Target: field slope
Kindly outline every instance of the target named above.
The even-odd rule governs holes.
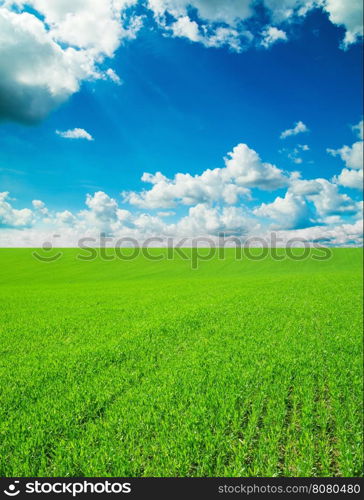
[[[201,263],[198,270],[191,270],[190,264],[176,256],[174,260],[149,261],[142,257],[131,261],[119,260],[83,262],[76,259],[76,250],[63,250],[63,257],[56,262],[46,263],[35,260],[30,249],[0,249],[0,476],[356,476],[362,474],[362,312],[361,249],[335,249],[332,260],[276,261],[269,257],[263,261],[236,261],[231,250],[224,259]]]

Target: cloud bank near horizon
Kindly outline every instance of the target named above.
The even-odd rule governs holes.
[[[178,173],[171,179],[160,173],[143,173],[142,181],[152,187],[143,190],[122,192],[119,201],[102,191],[87,195],[84,209],[74,213],[66,208],[62,211],[54,212],[47,208],[42,200],[33,200],[32,207],[16,208],[8,192],[0,193],[0,246],[39,246],[54,233],[61,235],[56,244],[63,246],[75,246],[79,238],[89,235],[96,237],[101,233],[117,238],[127,235],[141,241],[149,237],[196,237],[204,235],[216,237],[221,233],[240,236],[261,236],[275,230],[286,239],[295,235],[311,241],[321,241],[333,245],[360,245],[362,241],[362,204],[339,190],[343,186],[356,190],[362,189],[363,165],[361,160],[363,151],[363,121],[351,128],[359,139],[350,146],[345,145],[335,150],[328,148],[328,154],[338,156],[345,165],[340,173],[331,179],[320,178],[304,179],[299,171],[288,172],[262,160],[258,153],[245,144],[239,144],[224,158],[224,166],[195,175],[187,173]],[[253,190],[277,191],[285,189],[285,196],[278,196],[270,203],[259,203],[253,196]],[[171,208],[180,210],[184,207],[187,214],[177,217],[174,211],[164,211]]]

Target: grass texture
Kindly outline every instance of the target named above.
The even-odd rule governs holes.
[[[67,249],[58,261],[45,263],[32,258],[32,249],[0,249],[0,476],[362,476],[362,251],[358,249],[335,249],[330,260],[276,261],[270,255],[261,261],[235,260],[233,250],[226,250],[224,260],[202,261],[196,271],[176,253],[173,260],[151,261],[142,256],[134,260],[81,261],[75,257],[79,250]]]

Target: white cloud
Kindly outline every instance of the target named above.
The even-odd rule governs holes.
[[[357,133],[358,138],[362,140],[364,139],[364,122],[362,119],[358,124],[353,126],[352,129],[353,131]]]
[[[345,187],[361,190],[363,190],[363,169],[359,170],[353,170],[344,168],[340,174],[333,179],[336,183]]]
[[[46,206],[37,199],[32,203],[35,211],[25,208],[17,211],[12,205],[8,193],[1,193],[0,198],[0,224],[4,227],[0,233],[0,246],[39,246],[53,234],[60,234],[57,246],[75,246],[80,238],[93,237],[97,243],[100,233],[105,233],[115,239],[128,236],[141,241],[148,237],[161,237],[188,238],[205,235],[214,238],[221,232],[242,237],[259,236],[263,238],[268,230],[287,231],[283,235],[286,240],[293,237],[306,235],[309,240],[320,238],[325,238],[331,243],[345,244],[360,240],[360,223],[342,223],[342,216],[348,216],[355,220],[359,218],[362,210],[362,203],[353,202],[348,196],[338,193],[338,187],[323,179],[307,180],[294,179],[285,196],[276,198],[272,203],[264,203],[252,211],[248,207],[238,206],[211,205],[210,203],[199,203],[189,208],[187,215],[181,217],[176,222],[166,223],[162,220],[166,213],[160,213],[156,216],[146,213],[134,213],[120,208],[118,202],[102,191],[86,196],[86,209],[74,214],[68,210],[42,213]],[[313,212],[315,208],[320,218]],[[296,228],[305,228],[300,232]],[[312,231],[307,230],[312,225]]]
[[[194,27],[189,26],[190,33],[183,29],[183,34],[177,29],[174,36],[187,36],[191,40],[202,43],[207,46],[223,46],[223,42],[218,43],[216,38],[221,38],[222,33],[217,33],[218,25],[224,23],[224,29],[230,31],[230,39],[228,44],[232,50],[241,51],[243,47],[240,39],[246,29],[246,21],[255,16],[257,2],[250,0],[148,0],[148,6],[153,12],[160,28],[171,32],[171,27],[166,15],[170,16],[174,19],[173,23],[179,23],[178,19],[185,19],[191,8],[196,10],[197,16]],[[362,4],[361,0],[309,0],[263,0],[262,2],[265,6],[271,22],[274,26],[268,26],[263,33],[263,40],[252,36],[248,45],[260,44],[267,48],[277,41],[285,41],[287,37],[286,31],[281,28],[289,28],[291,24],[301,20],[309,12],[314,9],[321,9],[328,14],[330,21],[335,25],[344,27],[346,31],[342,45],[345,49],[351,44],[356,42],[361,37],[363,23]],[[199,28],[200,34],[196,36]]]
[[[137,3],[136,0],[26,0],[15,2],[22,6],[29,5],[44,16],[45,24],[50,27],[49,31],[55,41],[82,49],[91,49],[98,55],[112,56],[119,45],[123,34],[123,25],[121,21],[122,12],[128,7]]]
[[[159,172],[143,174],[142,180],[150,184],[150,189],[139,192],[124,192],[124,201],[137,206],[137,210],[126,210],[118,200],[101,191],[86,195],[85,209],[74,213],[66,208],[62,211],[52,211],[40,200],[33,200],[30,208],[15,208],[8,192],[0,193],[0,245],[13,246],[19,242],[27,246],[41,245],[48,234],[61,234],[60,244],[76,245],[79,238],[87,236],[98,237],[101,232],[116,238],[128,236],[141,241],[147,237],[159,236],[188,237],[208,235],[214,238],[221,232],[241,236],[263,236],[268,231],[279,231],[285,236],[305,235],[309,239],[321,239],[331,244],[357,244],[360,240],[360,225],[358,221],[362,213],[362,202],[358,202],[341,190],[341,186],[358,188],[363,169],[346,168],[331,181],[323,178],[303,179],[299,172],[288,173],[269,163],[263,162],[258,153],[244,144],[239,144],[224,158],[224,167],[205,170],[199,175],[177,173],[172,179]],[[269,191],[286,188],[285,194],[269,198],[266,202],[252,208],[254,200],[251,192],[253,188]],[[160,211],[154,216],[149,210],[178,206],[178,212]],[[307,149],[302,145],[297,145],[299,151]],[[360,125],[353,127],[354,133],[360,129]],[[172,220],[164,219],[171,216]]]
[[[40,200],[34,200],[33,199],[32,204],[35,209],[37,209],[41,210],[45,208],[45,203]]]
[[[266,48],[270,47],[270,46],[279,41],[287,41],[287,36],[285,32],[273,26],[269,26],[264,30],[262,34],[263,38],[261,44]]]
[[[305,16],[311,10],[317,8],[322,8],[328,15],[329,19],[333,24],[345,28],[345,34],[342,44],[342,48],[346,49],[361,38],[363,33],[363,5],[362,0],[264,0],[264,4],[270,11],[273,22],[279,23],[295,21],[301,17]]]
[[[322,186],[319,180],[313,179],[315,180],[306,180],[297,178],[292,180],[289,187],[289,191],[295,195],[303,196],[314,195],[318,194],[322,191]]]
[[[39,200],[33,200],[32,203],[32,205],[38,216],[38,214],[42,215],[46,215],[48,214],[48,210],[43,201]]]
[[[94,140],[91,134],[90,134],[85,130],[81,128],[76,128],[65,131],[62,131],[56,130],[56,134],[64,138],[69,139],[85,139],[89,141],[93,141]]]
[[[177,173],[173,179],[169,179],[159,172],[155,174],[143,173],[142,181],[152,184],[152,189],[139,192],[123,192],[124,198],[128,203],[143,208],[168,208],[173,207],[177,204],[190,205],[223,201],[228,204],[235,204],[241,196],[249,197],[251,188],[257,188],[265,190],[274,190],[288,185],[289,179],[287,174],[272,164],[262,162],[258,154],[245,144],[239,144],[225,157],[225,167],[205,170],[201,175],[194,175]]]
[[[194,42],[199,41],[200,37],[198,24],[194,21],[191,21],[188,16],[181,16],[171,25],[171,29],[174,35],[178,37],[185,37]]]
[[[305,124],[301,121],[298,121],[294,126],[293,128],[283,131],[280,136],[281,139],[284,139],[290,136],[294,136],[299,134],[302,133],[308,132],[309,130]]]
[[[309,207],[304,197],[287,192],[284,198],[278,197],[271,203],[268,204],[264,203],[254,210],[255,215],[273,220],[272,229],[294,229],[311,225],[311,215]]]
[[[254,11],[248,7],[248,2],[242,2],[234,0],[230,0],[229,4],[224,3],[219,0],[197,0],[191,2],[182,0],[150,0],[148,5],[154,13],[159,28],[176,37],[184,37],[194,42],[200,42],[206,47],[213,47],[217,48],[225,46],[236,52],[240,52],[244,44],[247,41],[251,42],[253,38],[250,32],[243,27],[237,28],[237,23],[251,14]],[[199,16],[197,21],[190,18],[188,13],[191,6],[197,9]],[[166,12],[175,19],[171,23],[167,23]]]
[[[129,211],[119,208],[117,201],[100,190],[93,195],[87,194],[86,203],[88,210],[84,210],[79,213],[78,216],[81,222],[81,226],[88,228],[93,228],[100,232],[111,233],[120,230],[129,219],[131,215]]]
[[[364,153],[363,148],[363,121],[361,121],[356,125],[351,128],[358,136],[361,140],[356,142],[350,146],[345,145],[338,149],[332,149],[328,148],[327,152],[333,156],[339,156],[345,164],[346,166],[338,176],[334,176],[333,181],[342,186],[362,190],[363,188],[363,157]]]
[[[125,13],[122,16],[122,22],[124,23],[121,27],[121,40],[133,40],[137,38],[139,31],[143,28],[145,16],[143,15],[132,15],[128,17]],[[132,4],[136,4],[139,0],[132,0]],[[128,7],[129,5],[125,6]]]
[[[61,212],[57,212],[56,215],[55,220],[56,218],[56,224],[63,225],[73,226],[76,222],[76,218],[69,210],[65,210]]]
[[[111,198],[102,191],[98,191],[92,196],[88,193],[86,199],[86,204],[91,211],[99,219],[104,220],[117,219],[117,211],[118,207],[117,203],[115,199]]]
[[[310,9],[315,7],[319,3],[314,0],[264,0],[264,4],[269,11],[272,19],[276,23],[280,23],[289,21],[298,17],[304,16]]]
[[[314,181],[321,185],[320,191],[316,194],[308,195],[307,198],[314,203],[318,215],[321,216],[348,214],[355,214],[358,209],[357,204],[346,194],[340,193],[337,185],[323,178],[319,178]]]
[[[153,187],[149,190],[145,190],[140,192],[123,192],[124,200],[132,205],[147,209],[168,208],[174,207],[178,204],[187,205],[194,205],[200,203],[216,202],[220,200],[230,203],[236,203],[240,195],[249,196],[249,190],[232,182],[222,183],[220,168],[214,170],[205,170],[201,176],[179,173],[175,175],[173,179],[169,179],[159,173],[154,176],[150,174],[144,174],[141,181],[152,183]]]
[[[250,46],[261,44],[261,36],[257,36],[257,41],[244,23],[256,13],[253,0],[200,0],[148,0],[148,6],[153,12],[159,28],[179,37],[186,37],[195,42],[199,42],[208,47],[227,47],[233,51],[239,52]],[[284,32],[274,27],[267,27],[264,34],[263,46],[267,47],[276,41],[284,39]],[[195,10],[196,18],[192,21],[189,14],[191,8]],[[171,16],[173,21],[168,20]]]
[[[65,50],[52,40],[42,21],[28,13],[17,14],[0,7],[0,117],[32,123],[44,118],[53,108],[57,106],[79,89],[80,81],[85,78],[96,76],[93,62],[85,52],[77,51],[71,47]]]
[[[345,162],[346,166],[350,168],[359,169],[363,167],[363,141],[359,141],[355,143],[350,147],[346,145],[341,148],[336,150],[334,149],[327,149],[328,153],[334,156],[338,156]]]
[[[322,245],[341,246],[362,246],[363,242],[363,220],[359,220],[353,223],[349,223],[335,222],[332,224],[324,226],[325,225],[314,226],[298,230],[280,231],[276,233],[276,237],[280,239],[283,245],[289,240],[295,238],[300,238],[308,241],[321,243]]]
[[[278,196],[273,202],[268,204],[264,203],[254,210],[255,215],[268,218],[274,221],[274,228],[287,229],[293,229],[312,225],[315,221],[332,216],[341,215],[355,215],[359,209],[358,204],[354,201],[346,194],[340,193],[338,185],[322,178],[308,180],[297,178],[292,178],[288,190],[283,198]]]
[[[31,209],[25,208],[20,210],[13,208],[10,202],[11,200],[8,192],[0,192],[0,227],[25,227],[30,226],[34,219],[34,215]]]
[[[99,66],[106,57],[112,57],[124,37],[128,38],[130,34],[123,26],[121,15],[126,7],[137,2],[137,0],[51,0],[30,0],[16,2],[8,1],[0,3],[0,118],[32,123],[42,120],[51,111],[63,102],[71,95],[79,90],[82,80],[103,78]],[[25,11],[26,6],[35,9],[35,14]],[[17,10],[12,8],[15,3]]]
[[[105,73],[109,79],[118,85],[122,85],[122,81],[118,74],[112,69],[110,68],[108,69],[107,69]]]
[[[168,232],[168,226],[157,216],[153,216],[149,214],[144,213],[137,216],[133,221],[133,225],[138,232],[146,237],[151,237],[156,235],[161,236],[165,236]]]
[[[247,188],[257,188],[270,191],[286,186],[288,182],[288,175],[276,166],[269,163],[262,162],[260,157],[257,152],[250,148],[245,144],[238,144],[228,156],[225,160],[226,170],[225,178],[226,177],[235,179],[236,183]]]
[[[206,47],[213,47],[217,48],[221,47],[226,46],[231,50],[238,53],[242,51],[244,46],[244,42],[250,43],[252,39],[252,34],[248,31],[243,31],[239,32],[237,29],[229,27],[221,26],[217,26],[213,31],[209,33],[205,27],[205,35],[201,41]]]
[[[345,27],[346,31],[345,36],[342,43],[342,47],[346,49],[350,45],[356,42],[359,38],[363,36],[363,4],[362,0],[327,0],[324,4],[324,9],[328,12],[330,21],[335,24]]]
[[[186,236],[212,235],[215,236],[221,233],[244,235],[252,225],[251,217],[240,207],[210,207],[209,205],[201,203],[189,209],[188,215],[182,218],[175,227],[174,231],[177,235]]]

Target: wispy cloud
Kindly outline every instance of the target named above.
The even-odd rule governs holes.
[[[301,121],[298,121],[294,126],[293,128],[283,131],[280,136],[281,139],[284,139],[290,136],[294,136],[299,134],[300,133],[304,133],[309,131],[308,127]]]
[[[64,131],[56,130],[56,134],[60,136],[61,137],[68,139],[85,139],[89,141],[93,141],[94,139],[90,133],[89,133],[85,130],[81,128],[73,128],[75,129],[71,129]]]

